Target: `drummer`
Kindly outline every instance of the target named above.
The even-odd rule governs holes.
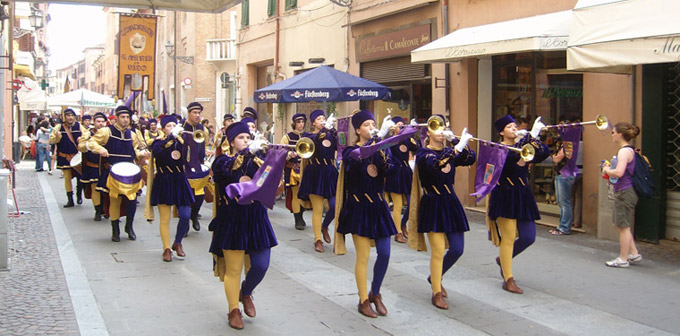
[[[83,153],[82,156],[82,172],[80,181],[86,188],[90,187],[90,199],[91,199],[95,209],[94,221],[101,221],[101,218],[104,213],[103,203],[101,201],[101,194],[96,189],[99,178],[99,169],[100,156],[95,152],[89,151],[87,144],[90,138],[100,129],[106,126],[107,119],[105,114],[101,112],[97,112],[93,117],[93,127],[83,133],[79,139],[78,150]],[[83,119],[87,120],[84,115]]]
[[[81,118],[82,132],[81,137],[88,133],[88,131],[92,127],[91,125],[92,119],[92,115],[88,114],[84,114]],[[82,177],[76,178],[77,181],[76,186],[76,203],[80,205],[83,201],[83,197],[84,185],[81,181]],[[82,165],[79,172],[82,174]],[[80,138],[76,143],[80,144]],[[82,158],[81,161],[82,163]]]
[[[147,159],[150,153],[141,149],[140,139],[129,128],[132,112],[129,107],[123,105],[117,107],[115,111],[116,117],[114,124],[100,129],[87,143],[88,148],[102,157],[100,175],[98,182],[97,190],[104,192],[109,195],[110,203],[109,209],[112,228],[112,241],[120,242],[120,232],[119,228],[121,204],[127,199],[127,203],[125,207],[126,217],[125,231],[130,240],[136,240],[136,235],[133,229],[133,223],[136,210],[136,193],[142,186],[141,180],[128,184],[109,177],[109,171],[114,164],[126,162],[133,163],[135,157]]]
[[[64,185],[67,197],[67,203],[62,207],[67,208],[74,206],[73,195],[73,189],[71,179],[78,176],[78,172],[74,170],[69,161],[78,153],[78,138],[82,135],[81,126],[76,120],[76,115],[74,109],[68,108],[63,111],[63,123],[55,126],[50,135],[49,144],[56,144],[57,156],[57,168],[62,170],[64,178]]]
[[[205,194],[204,188],[207,186],[210,180],[209,169],[203,165],[206,155],[215,154],[211,151],[206,149],[207,144],[206,137],[202,143],[194,141],[194,131],[203,131],[207,137],[207,130],[200,124],[203,107],[199,102],[192,102],[187,107],[187,120],[182,124],[183,132],[180,137],[183,144],[182,151],[182,157],[185,158],[185,173],[194,192],[194,202],[191,209],[191,218],[192,226],[195,231],[200,231],[200,224],[198,220],[199,212],[204,200]]]

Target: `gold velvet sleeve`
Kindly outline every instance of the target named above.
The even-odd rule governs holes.
[[[147,149],[147,146],[140,131],[139,130],[135,130],[132,135],[133,145],[135,151],[136,157],[140,157],[143,153],[143,151]]]
[[[107,143],[110,136],[110,129],[107,127],[103,127],[96,132],[94,136],[90,137],[87,143],[89,150],[93,152],[98,154],[106,143]]]
[[[79,152],[88,152],[87,143],[89,141],[90,135],[91,133],[88,131],[84,131],[86,132],[82,132],[81,136],[79,137],[77,141],[78,141],[77,148]]]
[[[62,137],[61,133],[60,132],[62,124],[55,126],[50,134],[49,140],[48,140],[50,144],[55,144],[60,142]]]

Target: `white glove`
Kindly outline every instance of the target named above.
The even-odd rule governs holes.
[[[528,131],[524,129],[520,130],[518,130],[515,134],[518,138],[522,138],[528,134]]]
[[[370,136],[373,137],[377,136],[379,132],[380,131],[376,128],[372,129],[370,132]]]
[[[417,126],[418,122],[417,124],[416,118],[413,118],[410,123],[411,126]]]
[[[184,130],[182,126],[176,126],[171,130],[171,134],[175,137],[178,137],[183,131]]]
[[[132,120],[133,122],[137,122],[138,120],[138,118],[136,114],[133,114],[132,116]]]
[[[383,120],[381,128],[377,135],[379,136],[377,137],[384,138],[389,132],[390,128],[391,128],[396,125],[395,124],[391,119],[391,115],[387,115]]]
[[[454,148],[457,152],[462,152],[468,144],[469,140],[473,138],[471,134],[467,132],[467,128],[464,128],[460,137],[460,141],[459,142]]]
[[[545,124],[544,124],[540,121],[541,119],[540,115],[535,121],[532,127],[532,129],[530,133],[533,138],[537,138],[539,135],[542,128],[545,127]]]
[[[455,137],[454,133],[450,130],[448,129],[444,131],[443,130],[443,134],[449,142],[453,141],[453,140]]]
[[[335,128],[335,124],[337,120],[334,116],[334,114],[331,114],[326,120],[324,127],[330,130]]]
[[[263,138],[259,138],[256,136],[254,140],[250,142],[248,148],[251,154],[255,154],[259,151],[264,150],[263,145],[267,144],[266,143],[266,142]]]
[[[264,141],[265,139],[264,134],[258,131],[255,131],[253,134],[253,140],[257,140]]]

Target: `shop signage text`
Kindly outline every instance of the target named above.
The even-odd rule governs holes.
[[[425,45],[431,41],[430,28],[429,24],[422,25],[398,30],[387,33],[375,35],[367,37],[358,37],[356,47],[356,57],[359,62],[405,55],[407,55],[413,50]]]
[[[567,97],[583,97],[583,89],[575,89],[555,87],[549,87],[543,91],[542,98],[546,98]]]
[[[680,59],[680,41],[678,41],[673,37],[670,37],[666,38],[662,48],[654,49],[654,54],[661,55],[677,55],[677,58]]]

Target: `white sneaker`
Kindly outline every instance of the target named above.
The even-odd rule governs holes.
[[[629,262],[627,261],[622,260],[620,257],[618,257],[614,259],[606,262],[606,265],[610,267],[622,268],[626,268],[629,267]]]
[[[642,258],[641,254],[635,254],[637,255],[629,254],[628,257],[628,262],[631,263],[636,263],[641,261],[642,259]]]

